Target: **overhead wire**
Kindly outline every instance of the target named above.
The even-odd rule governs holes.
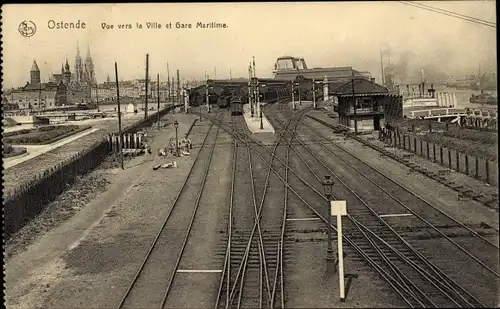
[[[472,22],[486,26],[496,28],[496,23],[495,23],[474,17],[461,14],[446,10],[434,7],[419,3],[408,1],[397,1],[403,4],[426,10],[441,14],[448,16],[453,17],[467,21]]]

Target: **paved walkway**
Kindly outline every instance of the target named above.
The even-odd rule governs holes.
[[[45,145],[13,145],[16,146],[25,147],[27,150],[29,154],[17,157],[3,158],[3,168],[6,169],[31,159],[35,157],[66,144],[96,131],[100,129],[97,128],[91,128],[75,135],[72,135],[66,138],[60,140],[51,144]]]
[[[266,118],[264,113],[262,113],[262,117],[263,129],[260,128],[260,117],[251,117],[251,112],[249,104],[244,104],[243,107],[243,115],[245,119],[248,128],[253,134],[260,133],[275,133],[275,131],[270,122]],[[265,103],[261,104],[265,106]]]

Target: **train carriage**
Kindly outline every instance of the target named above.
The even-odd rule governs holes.
[[[242,115],[243,113],[243,104],[240,98],[236,99],[236,98],[232,100],[231,101],[230,107],[231,111],[231,115]]]

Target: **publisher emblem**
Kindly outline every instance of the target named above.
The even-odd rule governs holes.
[[[21,22],[18,28],[19,33],[25,37],[29,37],[33,36],[36,32],[36,27],[35,23],[30,20],[27,21],[25,20]]]

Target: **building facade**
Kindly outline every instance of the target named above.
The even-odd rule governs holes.
[[[48,83],[42,82],[40,69],[34,59],[30,72],[30,81],[23,87],[17,89],[13,89],[6,98],[10,104],[17,105],[19,110],[39,110],[50,109],[68,105],[83,104],[91,103],[91,89],[96,83],[93,61],[88,48],[86,59],[82,61],[78,45],[77,46],[77,53],[75,61],[75,72],[71,72],[69,63],[67,59],[61,66],[60,73],[50,74]]]
[[[387,88],[365,79],[354,79],[332,90],[338,101],[339,123],[351,130],[357,130],[359,132],[371,132],[375,130],[380,130],[389,119],[402,117],[402,97],[390,94]]]

